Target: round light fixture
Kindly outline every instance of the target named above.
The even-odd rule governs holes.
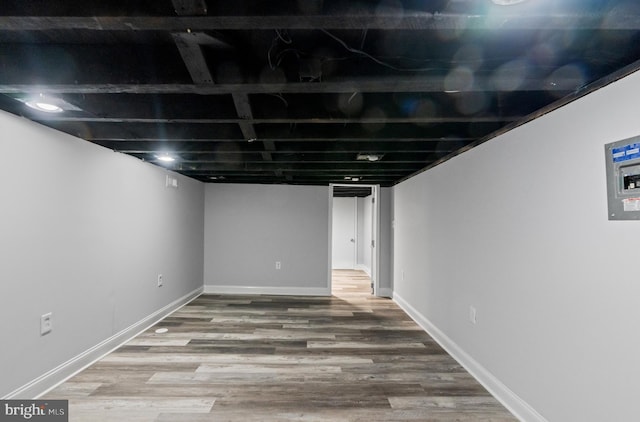
[[[51,113],[57,113],[62,112],[65,110],[58,105],[41,100],[42,101],[29,101],[25,102],[26,105],[36,110]]]
[[[163,334],[168,332],[168,329],[166,328],[159,328],[155,330],[155,333],[159,334]]]
[[[359,153],[356,158],[356,160],[361,161],[366,161],[373,162],[381,160],[381,159],[383,155],[382,154],[364,153]]]
[[[164,155],[156,156],[158,160],[165,162],[171,162],[175,161],[175,158],[172,157],[167,154]]]

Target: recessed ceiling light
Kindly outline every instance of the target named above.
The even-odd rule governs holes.
[[[212,180],[223,180],[226,178],[223,176],[209,176],[209,179]]]
[[[383,154],[365,154],[361,153],[357,155],[356,159],[360,161],[368,161],[373,162],[378,161],[382,158]]]
[[[36,95],[20,96],[13,96],[14,99],[37,111],[49,113],[59,113],[69,111],[82,111],[81,109],[59,97],[53,97],[41,93]]]
[[[48,102],[44,100],[37,100],[35,101],[29,101],[25,102],[26,105],[36,110],[46,112],[53,113],[57,113],[62,112],[65,110],[52,102]]]
[[[167,154],[162,155],[156,156],[157,159],[164,162],[171,162],[175,161],[175,158]]]

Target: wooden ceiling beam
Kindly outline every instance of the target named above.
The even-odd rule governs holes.
[[[213,78],[210,72],[200,46],[196,43],[187,41],[181,34],[172,34],[175,43],[183,60],[192,79],[195,84],[208,84],[213,83]]]
[[[252,172],[260,171],[265,172],[271,172],[277,169],[281,169],[283,171],[320,173],[324,172],[345,173],[364,171],[375,173],[389,171],[394,171],[417,170],[429,163],[425,161],[413,163],[399,164],[380,161],[375,163],[359,162],[350,162],[348,166],[336,168],[335,164],[307,164],[299,161],[296,165],[283,165],[277,162],[263,162],[247,164],[237,162],[235,166],[228,163],[207,163],[194,166],[188,164],[182,167],[178,164],[174,168],[180,171],[229,171]]]
[[[496,9],[496,13],[483,14],[451,13],[406,12],[401,16],[392,12],[388,13],[297,15],[241,16],[91,16],[84,17],[64,16],[0,16],[0,31],[36,31],[78,29],[101,31],[174,31],[245,30],[297,29],[306,30],[321,29],[330,30],[359,30],[364,29],[395,30],[480,30],[494,32],[508,30],[577,30],[582,29],[605,30],[640,30],[640,15],[612,13],[605,15],[581,12],[534,13],[525,14]]]
[[[297,150],[275,151],[271,154],[277,157],[281,155],[310,155],[314,154],[327,156],[340,154],[341,155],[350,154],[355,155],[361,153],[374,153],[385,154],[389,153],[398,154],[406,154],[433,153],[437,151],[433,148],[417,148],[401,150],[390,148],[367,148],[369,149],[361,148],[363,149],[339,150]],[[257,151],[228,152],[207,150],[185,150],[169,148],[173,154],[180,155],[201,155],[212,154],[216,156],[215,161],[226,161],[226,156],[230,156],[229,161],[237,160],[235,157],[256,155],[261,153]],[[122,148],[113,148],[115,151],[127,154],[150,154],[165,153],[168,148],[146,149],[126,147]],[[450,152],[458,148],[445,148],[443,149],[438,149],[437,152]]]
[[[33,116],[31,120],[46,122],[87,122],[110,123],[165,123],[188,124],[227,124],[232,123],[241,124],[245,123],[250,124],[347,124],[355,123],[360,124],[387,124],[402,123],[427,124],[450,123],[477,123],[508,122],[517,121],[524,116],[472,116],[438,117],[427,116],[423,117],[364,117],[358,118],[354,117],[302,118],[255,118],[251,119],[233,118],[147,118],[125,117],[86,117],[51,115],[49,116]],[[251,133],[249,129],[245,128],[247,136],[252,135],[246,139],[256,138],[255,131]]]
[[[394,138],[389,137],[385,138],[364,138],[351,138],[333,137],[319,138],[267,138],[271,141],[281,143],[302,142],[300,143],[313,142],[340,143],[350,143],[354,142],[365,143],[394,143],[401,146],[403,143],[426,142],[463,142],[476,140],[478,138],[464,137],[416,137]],[[198,139],[200,138],[141,138],[133,137],[125,138],[88,137],[83,139],[95,141],[122,142],[128,142],[132,141],[141,142],[197,142],[202,143],[215,142],[228,143],[226,142],[241,143],[247,142],[243,139],[215,138]]]
[[[348,165],[354,162],[359,162],[354,159],[348,160],[280,160],[274,161],[279,165],[318,165],[323,164],[344,165]],[[213,164],[229,165],[230,164],[237,164],[237,161],[231,160],[226,161],[221,159],[206,159],[188,160],[182,159],[179,161],[183,164],[196,164],[200,165]],[[415,159],[413,160],[387,160],[369,163],[369,165],[374,166],[378,163],[381,163],[389,165],[402,164],[414,164],[421,167],[425,165],[425,159]],[[260,164],[264,162],[263,160],[248,160],[246,159],[241,162],[249,165]]]
[[[188,94],[210,95],[233,94],[281,94],[290,93],[307,94],[330,93],[391,93],[406,92],[437,93],[492,92],[498,89],[491,78],[477,76],[473,85],[456,87],[456,89],[445,89],[445,77],[407,76],[400,79],[396,77],[362,78],[340,81],[277,83],[213,84],[112,84],[108,83],[90,84],[51,84],[47,85],[31,84],[0,84],[0,93],[11,94],[36,93],[51,94]],[[573,91],[582,87],[585,80],[559,77],[555,79],[537,79],[517,80],[513,86],[517,87],[510,92],[534,91],[563,92]],[[509,81],[502,78],[500,86],[509,86]]]
[[[246,93],[234,93],[232,95],[237,114],[240,121],[239,125],[244,137],[247,141],[252,142],[257,140],[257,136],[253,122],[253,114],[249,97]],[[268,162],[273,160],[272,153],[275,149],[275,144],[269,140],[261,141],[265,150],[260,152],[263,160]],[[282,177],[282,173],[280,169],[275,169],[275,175],[278,177]]]

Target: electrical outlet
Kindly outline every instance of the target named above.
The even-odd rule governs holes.
[[[405,271],[403,270],[401,275],[402,281],[405,281]]]
[[[50,333],[52,330],[52,313],[50,312],[41,316],[40,325],[40,334],[43,335]]]
[[[159,287],[163,286],[163,276],[162,274],[158,274],[157,279],[157,286]]]
[[[282,269],[281,268],[281,263],[280,261],[276,261],[275,264],[275,268],[278,270]]]
[[[477,312],[475,307],[474,306],[470,306],[469,309],[469,319],[471,323],[476,324],[477,322]]]

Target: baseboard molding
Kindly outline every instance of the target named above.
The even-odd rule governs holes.
[[[131,339],[155,324],[162,319],[202,294],[203,288],[199,288],[174,301],[125,329],[87,350],[3,397],[2,400],[18,398],[37,398],[43,395],[113,351]]]
[[[218,285],[204,285],[204,294],[228,294],[251,295],[278,295],[301,296],[331,296],[331,292],[329,288],[325,287],[279,287],[257,286],[240,286]]]
[[[546,422],[548,421],[527,403],[511,390],[479,363],[476,361],[451,339],[420,313],[398,294],[393,292],[393,300],[444,349],[474,377],[499,401],[513,414],[519,419],[526,422]]]
[[[370,278],[371,276],[371,272],[370,268],[364,265],[361,264],[357,264],[359,265],[356,265],[355,269],[364,271]]]

